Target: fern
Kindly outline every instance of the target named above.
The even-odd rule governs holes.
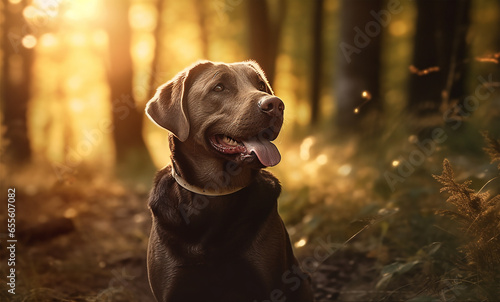
[[[488,196],[488,193],[475,193],[473,189],[469,188],[471,181],[469,180],[461,184],[456,182],[454,179],[454,172],[449,162],[446,158],[443,163],[443,171],[441,176],[434,175],[434,178],[443,185],[440,192],[448,192],[451,196],[446,201],[454,205],[458,208],[458,213],[462,215],[467,219],[475,219],[478,214],[481,213]]]
[[[489,136],[488,132],[484,132],[483,135],[488,146],[484,148],[485,152],[489,155],[491,159],[491,163],[498,162],[498,168],[500,171],[500,139],[495,139]]]
[[[466,181],[462,183],[456,182],[454,178],[454,172],[449,162],[446,158],[443,163],[443,171],[441,175],[434,175],[434,178],[443,185],[440,191],[449,193],[451,195],[446,201],[455,206],[457,210],[439,211],[438,214],[449,216],[459,222],[467,237],[467,241],[462,248],[466,255],[470,265],[477,266],[478,271],[485,272],[498,273],[498,269],[500,265],[500,195],[490,198],[488,193],[479,193],[470,188],[471,181]],[[496,149],[495,145],[493,148],[495,155]]]

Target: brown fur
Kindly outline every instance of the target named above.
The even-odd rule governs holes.
[[[277,199],[281,191],[279,181],[270,173],[260,169],[264,166],[255,158],[244,158],[237,155],[222,154],[212,147],[208,139],[213,135],[223,133],[235,138],[244,138],[262,136],[272,140],[278,135],[283,119],[283,112],[270,114],[259,108],[261,101],[272,98],[282,104],[275,96],[258,64],[252,61],[232,64],[216,63],[205,61],[189,67],[160,88],[148,105],[147,113],[158,125],[171,131],[170,142],[173,164],[177,173],[191,184],[202,188],[208,186],[222,191],[234,188],[245,187],[238,192],[223,196],[210,197],[193,193],[179,186],[171,174],[172,165],[158,172],[150,196],[149,205],[154,216],[148,252],[148,273],[153,293],[158,301],[288,301],[307,302],[313,300],[308,277],[300,268],[293,254],[288,234],[277,210]],[[222,82],[225,89],[221,92],[214,92],[213,87]]]

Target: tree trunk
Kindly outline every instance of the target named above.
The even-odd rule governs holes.
[[[151,64],[151,73],[149,81],[148,93],[147,97],[153,97],[157,89],[160,85],[158,72],[159,72],[158,68],[160,65],[160,57],[162,50],[161,35],[162,37],[162,23],[164,8],[164,0],[157,0],[156,8],[158,13],[157,18],[157,22],[156,27],[153,34],[154,34],[155,46],[153,57]]]
[[[27,124],[27,112],[30,96],[30,89],[32,78],[31,71],[34,58],[34,54],[33,49],[29,49],[23,46],[21,42],[23,38],[30,31],[22,14],[24,7],[26,7],[26,1],[22,1],[17,4],[13,4],[7,1],[4,1],[3,65],[2,78],[2,98],[3,124],[6,127],[4,137],[6,141],[5,159],[11,164],[24,164],[29,163],[31,156],[31,150]]]
[[[336,83],[337,113],[337,126],[344,131],[362,131],[361,121],[369,117],[377,123],[377,117],[382,109],[380,97],[380,84],[379,80],[381,47],[381,37],[384,26],[373,17],[372,12],[380,12],[382,4],[382,0],[343,0],[341,11],[341,34],[340,38],[338,67],[339,73]],[[363,91],[367,92],[366,97],[363,97]],[[370,130],[374,128],[372,123]]]
[[[410,77],[408,110],[416,116],[424,116],[438,113],[441,105],[457,99],[464,95],[464,76],[466,52],[466,36],[469,23],[469,16],[470,0],[461,0],[457,1],[417,1],[418,12],[414,51]]]
[[[142,136],[143,122],[144,111],[138,109],[134,100],[132,88],[133,82],[133,70],[132,59],[130,51],[131,47],[131,30],[128,19],[129,4],[129,0],[109,0],[105,2],[108,4],[107,10],[110,14],[106,23],[109,37],[109,56],[110,62],[108,74],[109,85],[111,91],[112,113],[112,118],[114,127],[113,136],[118,171],[130,176],[139,172],[149,173],[153,168],[152,162]]]
[[[209,35],[207,17],[207,4],[206,0],[196,0],[196,13],[198,18],[198,22],[200,30],[200,37],[202,52],[203,59],[209,59],[209,40],[208,42]]]
[[[254,0],[250,1],[247,1],[248,7],[248,16],[250,32],[249,31],[250,41],[250,58],[257,61],[264,71],[269,82],[272,85],[274,81],[275,73],[276,59],[278,52],[280,36],[286,12],[286,0],[280,0],[278,4],[279,9],[274,21],[269,11],[268,2],[265,0]]]
[[[311,123],[313,126],[317,124],[319,117],[322,82],[322,49],[323,45],[322,41],[323,25],[323,6],[324,0],[314,0],[313,16],[312,37],[313,37],[312,44],[312,52],[311,73],[312,71],[310,90],[311,88]]]

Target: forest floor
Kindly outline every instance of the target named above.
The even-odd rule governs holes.
[[[96,177],[79,177],[65,183],[56,183],[49,186],[41,177],[29,176],[31,185],[25,181],[21,184],[15,185],[17,210],[16,223],[16,233],[21,239],[17,242],[16,255],[16,294],[12,295],[7,292],[9,288],[6,284],[7,266],[2,266],[1,272],[0,297],[2,301],[77,301],[138,301],[145,302],[154,301],[148,284],[146,268],[146,253],[151,221],[147,204],[148,188],[142,185],[130,187],[119,181]],[[317,261],[312,265],[318,265],[312,274],[316,295],[320,301],[332,301],[343,295],[343,301],[354,300],[379,277],[372,264],[374,260],[357,251],[347,249],[334,252],[331,257],[328,253],[332,246],[325,242],[324,250],[320,252],[327,256],[321,266]],[[299,262],[307,261],[307,252],[303,252],[299,257]]]
[[[319,168],[315,173],[324,179],[284,189],[279,201],[281,214],[288,228],[299,262],[311,275],[317,301],[410,301],[414,302],[457,301],[494,301],[500,292],[499,283],[487,284],[483,275],[470,269],[464,256],[457,247],[460,230],[435,213],[441,209],[451,209],[445,204],[446,197],[439,193],[440,185],[432,178],[432,174],[441,174],[442,162],[446,149],[439,152],[415,170],[411,180],[401,183],[395,192],[388,192],[386,181],[376,163],[344,158],[318,144],[317,149],[340,162],[340,166],[332,164],[314,168],[322,154],[305,163],[302,173]],[[16,295],[8,294],[6,254],[2,246],[0,273],[0,300],[17,302],[74,301],[79,302],[136,301],[145,302],[154,301],[147,281],[146,256],[151,220],[147,204],[150,181],[128,182],[90,170],[80,169],[78,175],[59,183],[46,167],[17,172],[8,185],[16,189],[16,235],[19,240],[16,247]],[[463,180],[472,178],[475,182],[474,189],[478,189],[499,172],[485,156],[467,157],[456,155],[448,155],[457,166],[457,178]],[[290,183],[285,174],[296,168],[285,161],[282,171],[277,170],[278,177]],[[492,196],[499,193],[498,183],[493,182],[485,189],[492,189]],[[347,161],[352,162],[352,169],[344,167]],[[6,219],[2,210],[0,218]]]
[[[35,182],[30,185],[16,186],[17,221],[15,230],[22,238],[18,244],[16,255],[16,296],[7,294],[6,281],[0,284],[2,301],[36,301],[154,301],[148,284],[146,270],[146,253],[150,224],[150,215],[147,206],[148,188],[139,186],[134,188],[128,187],[117,181],[96,177],[88,178],[74,178],[74,183],[59,183],[46,187]],[[50,233],[45,240],[31,237],[28,233],[42,234],[44,231]],[[8,276],[2,267],[2,277]],[[65,221],[70,221],[69,227]]]

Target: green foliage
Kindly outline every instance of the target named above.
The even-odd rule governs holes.
[[[390,281],[396,277],[410,271],[421,262],[418,260],[413,260],[415,261],[400,263],[402,262],[395,262],[388,265],[383,268],[381,272],[381,279],[377,282],[376,287],[378,289],[385,289]]]
[[[390,256],[384,261],[380,257],[376,263],[378,275],[372,285],[376,292],[369,299],[383,301],[497,301],[500,290],[500,197],[497,186],[493,186],[500,177],[495,177],[489,181],[480,189],[472,185],[472,180],[460,181],[456,179],[471,178],[475,181],[484,177],[477,177],[479,171],[486,171],[481,163],[475,161],[469,152],[468,156],[452,157],[455,161],[467,167],[458,174],[454,172],[449,160],[444,159],[442,173],[433,177],[442,185],[439,191],[449,193],[445,207],[438,202],[437,190],[427,183],[434,168],[427,166],[409,182],[404,183],[397,193],[390,196],[391,203],[400,209],[399,213],[387,221],[389,229],[382,243],[388,247]],[[485,150],[493,162],[498,162],[500,158],[500,140],[496,140],[485,134],[487,146]]]
[[[381,276],[376,285],[377,290],[381,290],[386,289],[391,282],[395,282],[398,278],[405,274],[409,272],[414,272],[418,269],[427,269],[433,265],[435,255],[442,247],[442,243],[438,242],[434,242],[420,249],[414,256],[410,257],[404,261],[400,260],[396,262],[391,263],[383,267],[380,273]]]

